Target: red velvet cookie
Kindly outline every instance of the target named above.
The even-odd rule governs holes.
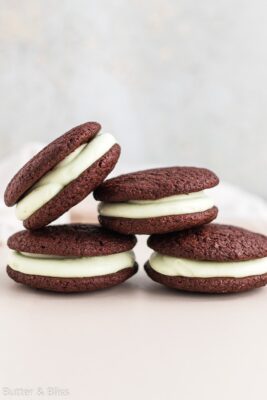
[[[238,227],[218,224],[211,224],[181,232],[176,232],[163,235],[152,235],[148,240],[148,246],[155,251],[145,266],[146,273],[155,281],[170,287],[186,291],[210,293],[228,293],[244,291],[266,285],[267,281],[267,237]]]
[[[101,128],[100,124],[93,122],[88,122],[72,129],[51,143],[30,160],[27,164],[23,166],[10,182],[5,192],[5,202],[8,207],[17,204],[17,211],[19,219],[23,220],[24,226],[29,229],[35,229],[43,227],[56,219],[82,200],[100,184],[113,169],[120,155],[120,147],[109,134],[97,135]]]
[[[211,199],[203,193],[203,190],[211,188],[217,185],[219,181],[214,173],[204,168],[188,167],[168,167],[141,171],[122,175],[106,181],[95,190],[94,197],[102,202],[99,207],[99,220],[102,226],[124,234],[144,234],[163,233],[186,229],[208,223],[217,217],[218,210]]]
[[[137,272],[137,267],[132,250],[136,243],[136,238],[132,235],[127,236],[105,230],[97,225],[72,224],[51,226],[32,231],[20,231],[9,238],[8,243],[9,248],[13,250],[10,255],[7,270],[8,275],[17,282],[34,288],[62,292],[71,292],[90,291],[110,287],[123,282]]]

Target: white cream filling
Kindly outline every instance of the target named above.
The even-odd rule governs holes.
[[[13,270],[27,274],[34,275],[54,277],[66,277],[70,278],[81,277],[91,277],[105,275],[117,272],[128,267],[133,267],[135,260],[135,256],[133,251],[124,252],[110,255],[91,257],[68,258],[24,253],[14,251],[9,254],[8,264]]]
[[[158,273],[169,276],[178,276],[196,278],[205,278],[226,277],[241,278],[251,276],[259,275],[267,273],[267,257],[252,260],[231,262],[202,261],[192,260],[167,256],[154,252],[151,256],[149,262],[151,267]]]
[[[83,144],[70,154],[37,182],[23,198],[17,203],[16,210],[16,215],[18,219],[23,221],[31,216],[32,214],[43,206],[54,197],[66,186],[76,179],[96,161],[104,155],[116,142],[115,138],[111,134],[105,133],[107,134],[100,134],[88,143]]]
[[[156,200],[137,201],[133,201],[117,203],[109,203],[103,202],[99,204],[99,212],[101,216],[141,219],[143,218],[158,217],[172,215],[177,215],[188,214],[205,211],[213,207],[214,205],[214,201],[206,195],[204,191],[187,194],[170,196]]]

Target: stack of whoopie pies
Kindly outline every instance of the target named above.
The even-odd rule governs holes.
[[[107,133],[100,133],[101,125],[94,122],[88,122],[71,130],[55,140],[34,157],[16,174],[7,187],[5,194],[5,202],[8,207],[16,204],[16,214],[27,230],[16,233],[8,239],[8,246],[12,251],[9,258],[7,270],[8,275],[17,282],[36,288],[62,292],[70,292],[89,291],[114,286],[126,280],[137,272],[137,265],[132,250],[136,243],[135,235],[121,235],[96,225],[75,224],[46,226],[81,201],[100,185],[116,164],[120,154],[120,147],[113,136]]]
[[[16,281],[36,288],[64,292],[74,292],[106,288],[121,283],[136,273],[138,269],[133,251],[136,241],[135,234],[149,234],[148,245],[155,251],[144,267],[147,273],[154,281],[176,289],[196,292],[217,293],[239,292],[265,285],[267,281],[267,237],[244,229],[231,226],[209,223],[217,217],[218,210],[211,197],[204,192],[218,184],[219,180],[214,173],[204,168],[186,167],[158,168],[126,174],[104,181],[116,164],[120,154],[120,148],[112,135],[100,133],[101,126],[94,122],[88,122],[73,129],[51,143],[24,166],[9,183],[5,193],[6,206],[16,205],[16,215],[23,223],[26,229],[11,236],[8,241],[9,248],[13,250],[10,255],[7,270],[8,275]],[[99,225],[77,224],[46,226],[85,198],[93,191],[95,200],[99,200]]]
[[[195,292],[218,293],[240,292],[265,285],[267,281],[267,237],[236,227],[209,223],[216,218],[218,211],[211,198],[202,191],[213,187],[219,183],[217,176],[212,172],[206,169],[190,167],[174,167],[149,170],[123,175],[106,181],[97,188],[94,193],[95,198],[102,201],[99,206],[99,221],[103,227],[125,234],[150,234],[147,245],[155,251],[145,266],[148,276],[157,282],[176,289]]]

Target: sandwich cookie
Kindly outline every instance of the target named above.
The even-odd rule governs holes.
[[[29,161],[12,179],[5,192],[5,202],[8,207],[16,204],[16,214],[18,219],[23,221],[24,226],[28,229],[35,229],[43,227],[56,219],[82,200],[100,184],[113,169],[120,155],[120,147],[112,135],[107,133],[99,133],[101,126],[95,122],[88,122],[72,129],[51,143]]]
[[[238,227],[216,224],[211,224],[181,232],[177,232],[164,235],[152,235],[148,240],[148,246],[155,251],[145,266],[146,272],[154,281],[173,288],[193,292],[216,293],[224,293],[241,292],[266,285],[267,281],[267,237]]]
[[[17,282],[35,288],[58,292],[74,292],[91,291],[110,287],[121,283],[136,273],[138,268],[132,248],[136,245],[136,238],[131,235],[127,236],[109,232],[97,225],[69,224],[71,225],[55,225],[32,231],[20,231],[9,238],[8,247],[13,250],[10,254],[7,269],[8,276]]]
[[[191,167],[170,167],[140,171],[119,176],[106,181],[97,188],[94,193],[95,199],[101,201],[99,208],[99,220],[102,226],[124,234],[144,234],[163,233],[186,229],[208,223],[217,217],[218,210],[212,199],[205,194],[204,190],[216,186],[219,181],[216,175],[207,169]]]

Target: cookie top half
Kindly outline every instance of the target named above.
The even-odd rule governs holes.
[[[155,251],[164,255],[188,259],[214,261],[242,261],[267,257],[267,237],[261,234],[255,233],[242,228],[229,225],[215,224],[211,224],[184,231],[170,233],[165,235],[159,234],[150,236],[148,240],[148,246]]]
[[[7,206],[14,206],[24,194],[48,172],[56,166],[61,161],[80,146],[88,142],[94,138],[101,129],[101,125],[96,122],[87,122],[72,129],[61,136],[52,142],[37,154],[20,169],[7,186],[4,197],[5,202]]]
[[[33,231],[24,230],[16,233],[8,239],[8,247],[19,252],[23,252],[37,254],[74,257],[81,257],[86,256],[88,257],[108,255],[129,251],[136,245],[136,237],[132,235],[123,235],[106,230],[98,225],[92,224],[69,224],[67,225],[53,225]]]
[[[189,167],[169,167],[167,168],[160,168],[140,171],[123,175],[107,180],[103,183],[95,190],[94,195],[96,200],[108,202],[123,202],[133,200],[156,200],[164,197],[201,191],[216,186],[219,182],[218,177],[211,171],[205,168]]]

